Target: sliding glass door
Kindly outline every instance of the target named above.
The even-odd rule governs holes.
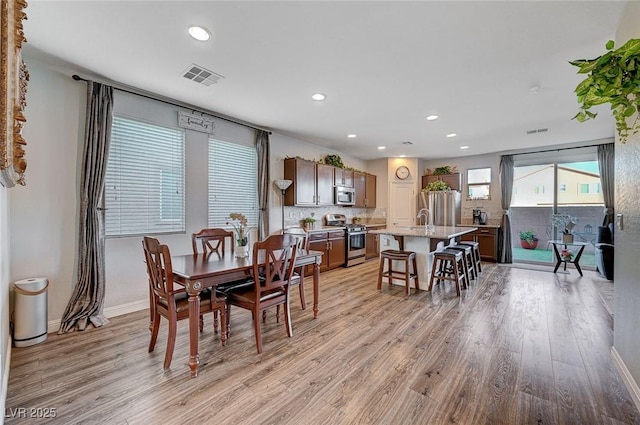
[[[587,243],[580,264],[587,267],[595,265],[594,254],[594,244],[598,226],[602,223],[604,203],[601,188],[598,164],[594,154],[592,159],[570,162],[544,163],[531,165],[514,166],[514,177],[513,194],[511,207],[512,217],[511,225],[512,229],[513,257],[514,262],[539,263],[556,263],[550,241],[562,239],[562,234],[568,222],[575,241]],[[522,240],[521,235],[529,237]]]

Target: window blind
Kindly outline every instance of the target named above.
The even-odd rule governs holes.
[[[232,228],[227,223],[229,214],[235,212],[245,214],[249,227],[257,227],[258,220],[257,197],[257,155],[255,147],[246,146],[230,142],[217,140],[210,136],[209,140],[208,177],[208,227]]]
[[[105,236],[126,236],[181,232],[185,232],[185,179],[184,175],[185,163],[185,134],[183,130],[135,120],[114,115],[104,193],[106,213],[105,218]]]

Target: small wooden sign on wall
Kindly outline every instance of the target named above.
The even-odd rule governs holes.
[[[196,113],[188,113],[180,111],[178,113],[178,126],[182,128],[189,129],[206,133],[211,134],[215,134],[215,123],[212,119]]]

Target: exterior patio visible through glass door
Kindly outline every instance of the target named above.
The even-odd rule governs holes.
[[[519,166],[514,167],[514,180],[511,210],[512,214],[511,218],[513,262],[552,264],[556,262],[550,240],[562,240],[563,232],[568,222],[574,223],[570,227],[574,241],[588,243],[580,260],[581,267],[595,268],[594,247],[597,228],[602,223],[604,203],[602,196],[598,164],[595,159],[588,161]]]

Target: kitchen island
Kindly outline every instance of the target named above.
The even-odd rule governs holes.
[[[436,250],[443,249],[448,244],[448,240],[476,231],[477,227],[441,226],[433,226],[428,230],[423,226],[399,226],[376,230],[370,230],[371,233],[380,235],[380,251],[391,249],[396,249],[416,252],[416,256],[419,280],[421,289],[427,290],[430,275],[433,253],[430,249],[432,239],[440,241]],[[405,286],[404,281],[398,280],[394,280],[394,284]],[[402,271],[403,264],[393,265]]]

